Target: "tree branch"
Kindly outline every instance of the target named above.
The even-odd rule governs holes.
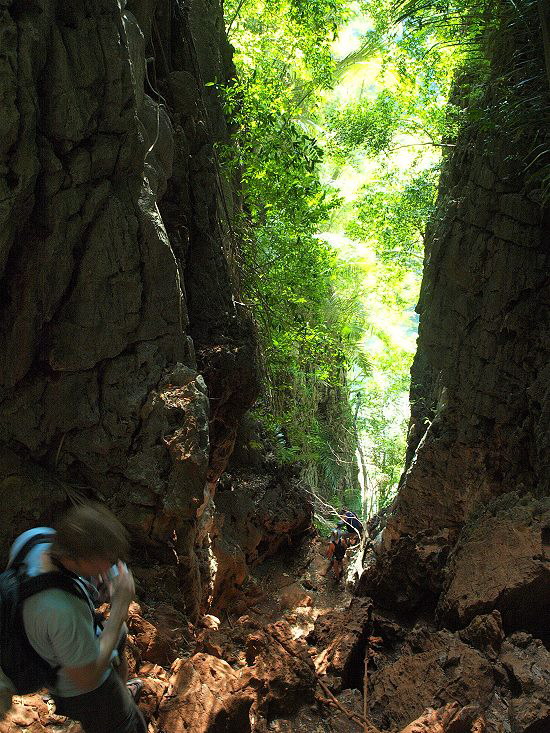
[[[234,23],[238,17],[246,0],[240,0],[239,4],[226,30],[227,36],[229,36],[230,31]]]

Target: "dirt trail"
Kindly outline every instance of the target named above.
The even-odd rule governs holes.
[[[327,570],[326,543],[315,537],[306,539],[298,548],[290,548],[258,566],[233,605],[218,618],[205,615],[197,627],[189,626],[180,612],[166,603],[132,605],[129,620],[128,655],[132,675],[136,674],[145,681],[139,704],[148,722],[148,733],[365,733],[381,733],[366,715],[363,695],[365,654],[375,667],[384,663],[380,649],[382,639],[372,636],[373,614],[384,635],[404,634],[396,624],[375,614],[370,598],[353,598],[343,582],[338,584]],[[79,725],[56,715],[47,697],[39,694],[17,699],[7,719],[0,723],[0,733],[82,733]],[[435,711],[431,709],[405,728],[387,725],[386,728],[407,733],[485,733],[475,708],[452,702]],[[385,696],[387,684],[375,685],[369,692],[369,702],[376,702],[380,688]],[[360,549],[356,547],[347,562],[349,568]],[[413,673],[416,681],[426,673]],[[402,699],[394,694],[394,706]],[[405,714],[405,722],[415,716]]]
[[[252,571],[252,579],[262,594],[257,603],[249,608],[254,615],[263,619],[266,625],[283,619],[292,626],[294,638],[299,638],[308,634],[320,614],[329,610],[341,610],[348,606],[351,599],[351,593],[344,578],[337,584],[330,570],[327,574],[329,562],[325,555],[326,542],[316,537],[309,542],[305,542],[299,547],[295,549],[290,548],[274,557],[269,559]],[[349,568],[350,558],[345,559],[345,569]],[[358,553],[358,547],[347,552]]]

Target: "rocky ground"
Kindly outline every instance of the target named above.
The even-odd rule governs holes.
[[[506,636],[499,611],[477,615],[460,632],[432,626],[427,619],[410,625],[376,606],[370,597],[354,597],[350,583],[338,586],[330,574],[325,577],[324,543],[310,535],[298,547],[285,549],[256,568],[243,588],[242,598],[218,616],[204,616],[195,628],[168,603],[133,604],[130,615],[128,653],[131,673],[145,680],[139,704],[153,733],[267,733],[344,733],[388,731],[407,733],[548,733],[550,729],[550,654],[540,640],[520,630]],[[0,733],[43,733],[80,732],[80,726],[57,716],[46,696],[36,695],[17,700],[12,711],[0,727]],[[149,598],[161,591],[162,579],[148,573]],[[353,577],[354,557],[348,561],[348,577]],[[137,574],[142,585],[147,574],[138,569]]]

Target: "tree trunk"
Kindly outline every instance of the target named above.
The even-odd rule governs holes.
[[[549,90],[550,90],[550,5],[547,0],[538,0],[538,6],[541,24],[544,52]]]

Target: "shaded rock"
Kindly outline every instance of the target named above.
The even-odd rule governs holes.
[[[244,473],[231,476],[221,485],[226,487],[216,495],[216,526],[210,532],[215,537],[212,547],[219,569],[213,591],[215,609],[223,608],[237,595],[248,574],[248,568],[275,554],[282,547],[298,540],[311,525],[312,507],[309,498],[301,488],[298,479],[291,469],[284,470],[278,466],[276,472],[267,474]]]
[[[443,585],[443,572],[449,551],[452,546],[452,532],[445,530],[438,533],[420,533],[414,536],[404,536],[397,539],[386,548],[377,548],[378,554],[370,556],[356,586],[356,594],[361,596],[365,595],[371,597],[380,607],[399,614],[432,610],[435,606]]]
[[[163,666],[170,666],[181,653],[181,647],[189,638],[187,623],[181,613],[163,603],[154,610],[154,623],[143,618],[141,607],[134,603],[131,607],[127,623],[129,632],[140,652],[140,656],[143,661]]]
[[[498,656],[503,641],[505,637],[502,625],[502,619],[499,611],[494,611],[490,614],[475,617],[466,629],[459,632],[458,637],[467,644],[485,653],[489,658],[493,659]]]
[[[514,733],[543,733],[550,728],[550,654],[541,642],[524,633],[516,633],[504,641],[499,659],[509,676],[512,693],[510,704],[510,719]]]
[[[4,450],[0,452],[0,487],[3,505],[2,518],[9,526],[11,531],[0,534],[0,551],[3,557],[7,557],[10,544],[19,534],[38,523],[38,519],[44,517],[44,526],[50,526],[65,504],[67,493],[74,490],[71,486],[40,466],[23,459],[12,451]]]
[[[463,531],[449,563],[446,586],[439,602],[438,612],[442,621],[453,628],[464,626],[476,615],[499,609],[506,630],[523,629],[536,633],[546,633],[550,626],[550,547],[545,539],[550,523],[550,499],[537,500],[532,497],[519,498],[515,493],[500,499],[479,514]]]
[[[413,549],[446,532],[450,551],[464,526],[496,498],[514,491],[520,496],[546,497],[549,493],[550,429],[549,307],[550,223],[548,200],[542,194],[540,180],[546,163],[535,160],[542,130],[535,114],[511,148],[506,128],[482,130],[478,124],[464,125],[443,164],[436,209],[426,233],[423,280],[417,310],[419,317],[418,347],[411,372],[411,409],[406,466],[382,536],[383,553],[394,553],[395,562],[384,560],[392,580],[385,585],[382,572],[371,581],[373,597],[380,587],[380,597],[387,607],[394,597],[404,610],[420,608],[422,565]],[[446,622],[456,627],[467,625],[475,615],[498,609],[502,612],[505,629],[535,628],[535,614],[542,610],[537,600],[532,614],[519,596],[519,615],[512,610],[515,594],[548,600],[542,581],[548,586],[546,571],[532,566],[535,557],[541,555],[536,537],[529,539],[511,517],[506,530],[519,529],[508,550],[490,518],[485,544],[487,571],[479,590],[480,603],[474,608],[477,590],[467,584],[467,550],[455,557],[463,564],[455,586],[450,578],[440,608]],[[496,115],[517,85],[519,77],[496,90],[494,81],[508,75],[518,54],[528,46],[532,51],[533,72],[545,76],[538,11],[534,5],[525,15],[522,28],[505,23],[498,29],[498,47],[488,40],[481,50],[492,68],[484,80],[461,78],[455,88],[453,101],[461,108],[473,88],[482,108]],[[433,564],[427,563],[429,594],[441,591],[443,576],[433,577]],[[499,565],[519,565],[511,571],[511,593],[505,591],[505,579]],[[399,574],[399,554],[414,570]],[[481,524],[474,553],[481,559]],[[532,160],[536,172],[526,170],[524,160]],[[520,574],[525,573],[526,586],[522,592]],[[537,43],[529,44],[528,37],[537,37]],[[548,129],[542,134],[547,147]],[[399,551],[402,542],[412,545]],[[490,576],[496,571],[495,588]]]
[[[327,717],[331,732],[338,733],[355,733],[359,730],[357,722],[350,719],[350,717],[337,709],[331,709],[331,713]],[[355,689],[346,689],[336,697],[338,700],[347,711],[352,714],[363,715],[363,696],[361,692]]]
[[[379,662],[379,668],[369,673],[369,708],[374,722],[381,727],[404,726],[419,716],[425,708],[443,705],[457,701],[463,706],[477,704],[483,711],[491,707],[495,693],[496,682],[492,664],[478,651],[465,644],[448,631],[430,632],[422,627],[410,633],[400,651],[400,655],[395,661]]]
[[[199,567],[195,545],[198,513],[211,504],[214,485],[228,458],[239,419],[257,395],[256,335],[250,314],[240,305],[231,235],[232,186],[221,180],[214,145],[227,131],[216,91],[205,88],[199,65],[209,66],[218,81],[232,76],[231,50],[224,34],[223,14],[220,3],[172,4],[165,0],[68,4],[58,13],[56,3],[45,0],[29,8],[3,3],[0,12],[0,93],[3,103],[0,131],[0,454],[15,449],[23,470],[0,467],[0,482],[9,493],[36,465],[59,480],[60,492],[46,476],[20,491],[28,508],[21,511],[21,528],[50,522],[48,502],[39,499],[49,492],[57,514],[70,496],[63,485],[72,486],[74,500],[100,496],[122,519],[138,542],[152,556],[172,562],[174,549],[179,556],[176,601],[194,618],[212,582],[213,567]],[[16,499],[3,516],[4,536],[11,536]],[[191,14],[202,41],[196,45],[191,33]],[[192,336],[199,346],[200,376]]]
[[[308,642],[316,647],[315,668],[320,675],[328,675],[336,690],[348,687],[362,687],[363,671],[363,662],[368,638],[372,625],[372,602],[368,599],[353,599],[348,609],[341,611],[328,611],[317,618],[314,628],[307,637]]]

